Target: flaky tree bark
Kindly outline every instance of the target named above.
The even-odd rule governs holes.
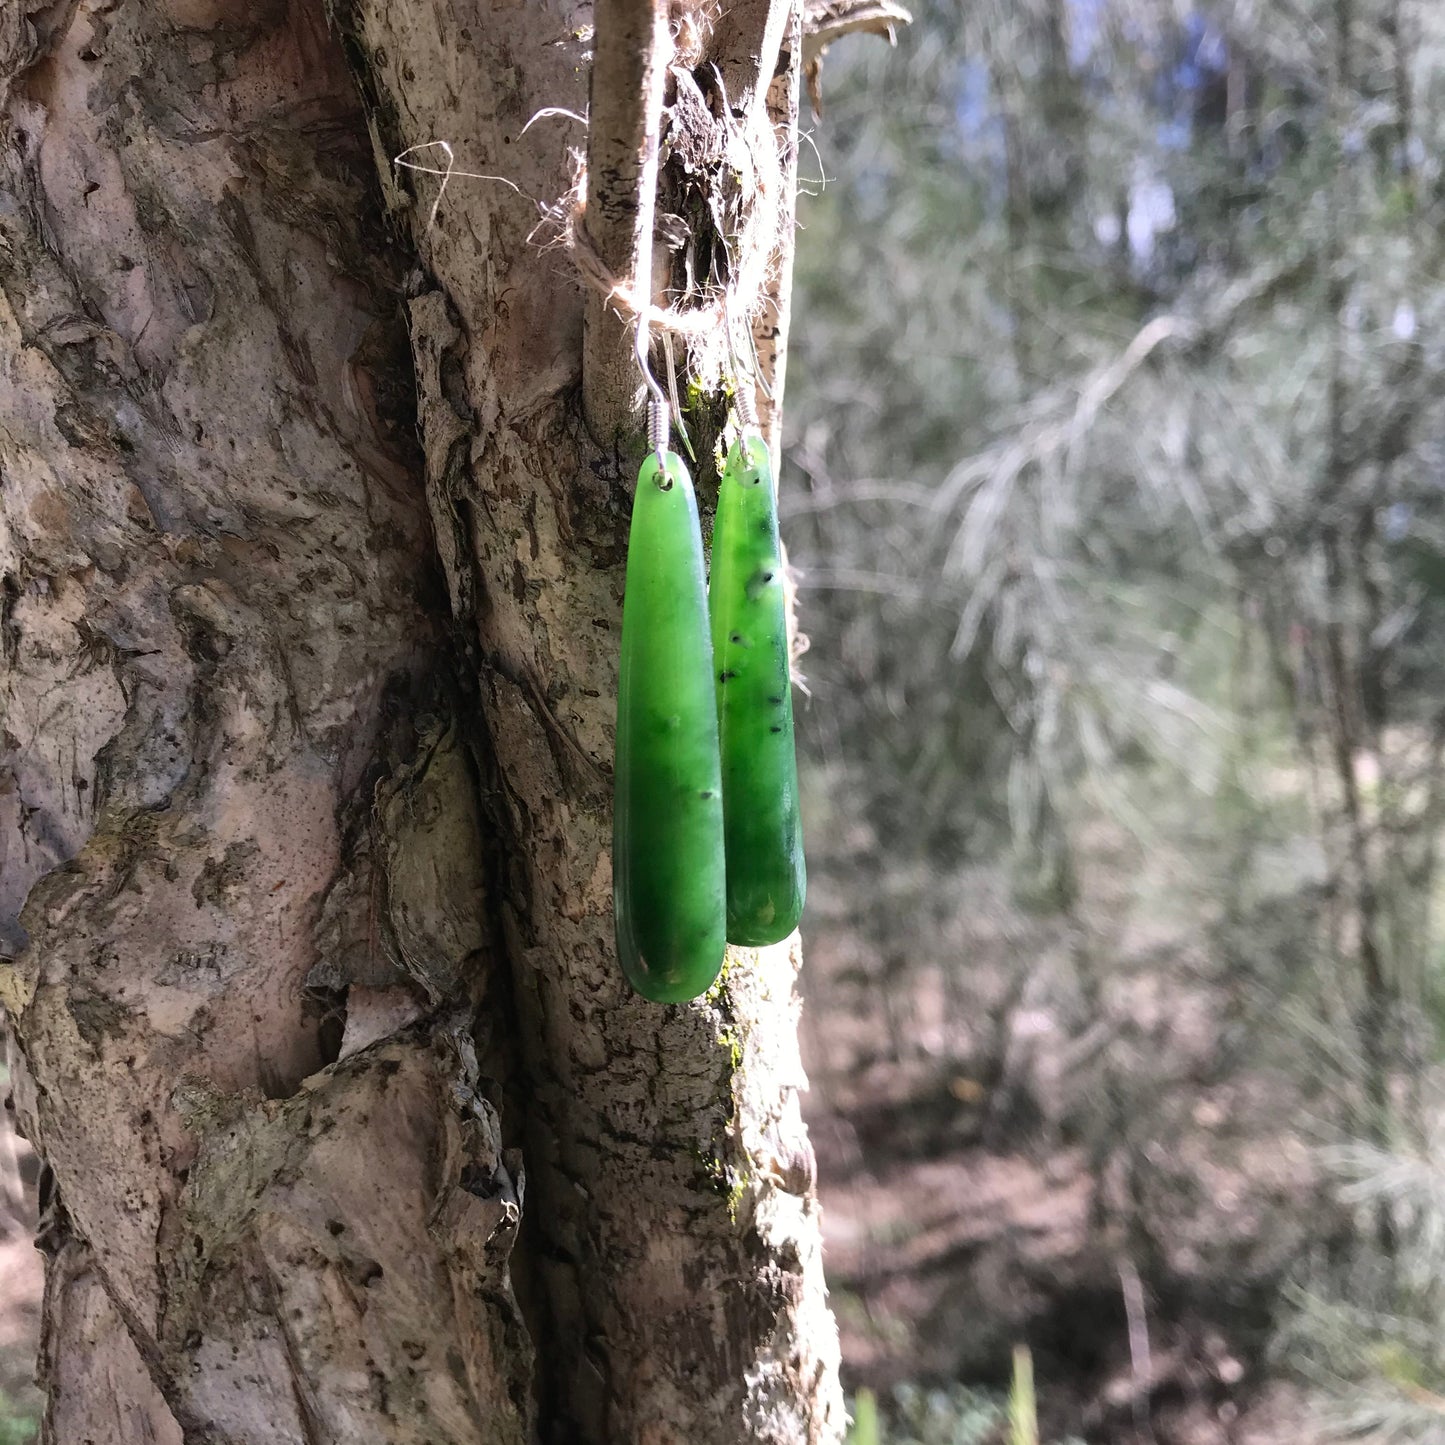
[[[834,1332],[824,1301],[810,1154],[797,1106],[795,947],[738,955],[708,1003],[665,1010],[629,996],[611,957],[609,768],[623,559],[634,459],[597,447],[582,424],[583,295],[566,254],[535,243],[536,206],[569,190],[575,122],[527,120],[545,106],[587,110],[590,13],[567,0],[334,0],[0,0],[0,994],[10,1014],[17,1112],[46,1164],[45,1438],[52,1442],[639,1442],[835,1441],[843,1433]],[[705,157],[708,126],[767,125],[789,215],[801,44],[793,12],[749,2],[701,33],[693,75],[717,57],[731,100],[671,121]],[[526,195],[482,181],[399,174],[391,156],[445,139],[463,170],[508,176]],[[771,274],[786,276],[786,225]]]

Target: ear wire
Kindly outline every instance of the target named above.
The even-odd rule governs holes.
[[[754,392],[755,380],[753,367],[743,366],[741,352],[738,346],[733,312],[730,303],[725,302],[724,314],[729,354],[733,373],[735,406],[741,425],[755,431],[759,425]]]
[[[639,316],[635,330],[635,358],[648,392],[648,440],[650,449],[656,451],[660,468],[665,468],[664,453],[667,449],[669,438],[669,399],[650,368],[648,353],[650,346],[650,332],[645,320]]]

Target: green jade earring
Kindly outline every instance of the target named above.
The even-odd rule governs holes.
[[[718,728],[701,533],[692,481],[682,458],[668,449],[667,411],[655,401],[650,409],[650,452],[640,468],[630,527],[623,612],[614,776],[613,875],[616,948],[624,976],[639,994],[655,1002],[681,1003],[703,995],[720,974],[726,947],[723,801]]]
[[[713,538],[709,601],[719,727],[725,830],[727,939],[733,944],[758,947],[782,941],[797,927],[804,905],[806,884],[794,734],[787,613],[774,481],[768,449],[745,397],[751,381],[741,374],[738,389],[741,429],[728,454],[721,481]]]

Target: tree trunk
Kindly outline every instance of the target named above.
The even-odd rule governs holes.
[[[337,0],[329,17],[319,0],[13,0],[0,16],[0,946],[18,1116],[46,1163],[45,1440],[243,1445],[277,1442],[828,1442],[842,1437],[836,1335],[824,1301],[810,1150],[799,1118],[794,946],[736,954],[708,1002],[666,1010],[628,995],[611,954],[609,761],[631,461],[591,442],[580,420],[583,294],[564,252],[535,244],[536,205],[565,195],[580,127],[539,108],[587,109],[587,11],[560,0]],[[721,57],[781,49],[731,100],[736,113],[767,100],[791,205],[799,29],[740,4],[708,42]],[[392,155],[444,139],[462,170],[504,175],[521,187],[395,172]]]

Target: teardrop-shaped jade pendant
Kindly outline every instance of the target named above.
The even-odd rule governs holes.
[[[726,859],[727,939],[736,945],[761,946],[780,942],[796,928],[804,905],[806,884],[794,735],[786,606],[775,491],[767,446],[759,434],[746,432],[731,446],[723,472],[713,537],[710,606],[722,768]]]
[[[614,777],[613,873],[616,945],[621,968],[635,991],[656,1002],[682,1002],[702,995],[719,975],[726,947],[723,815],[717,718],[704,565],[697,507],[690,475],[679,455],[653,452],[641,466],[630,528],[623,613]]]

